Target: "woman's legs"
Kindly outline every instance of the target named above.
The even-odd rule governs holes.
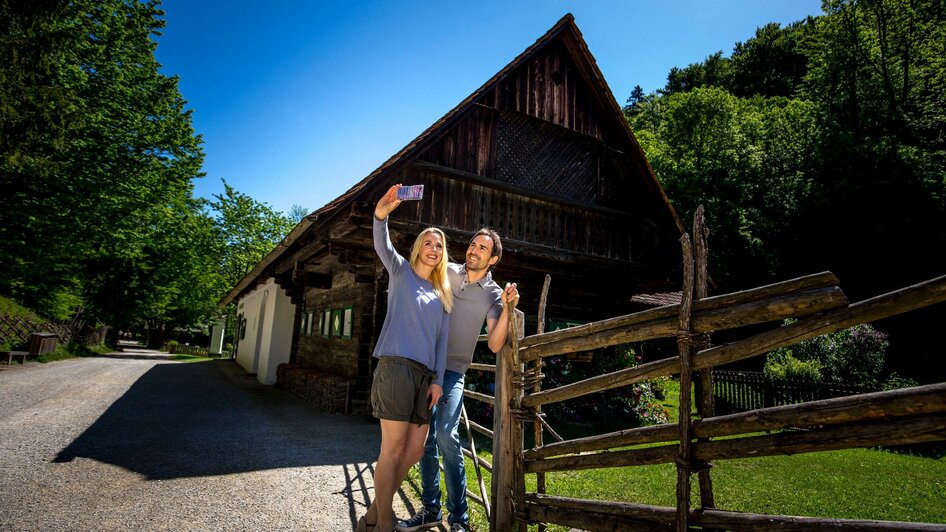
[[[406,422],[381,419],[382,440],[380,453],[374,473],[375,497],[365,516],[366,521],[377,524],[376,529],[380,532],[387,532],[394,529],[392,505],[394,495],[412,465],[418,462],[423,453],[423,446],[427,436],[428,425],[413,425]]]

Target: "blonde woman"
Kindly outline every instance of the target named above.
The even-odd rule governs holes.
[[[382,436],[381,449],[375,470],[375,497],[367,512],[358,522],[358,531],[390,532],[396,527],[392,507],[394,494],[410,469],[423,455],[432,407],[441,397],[445,369],[449,318],[453,300],[447,273],[448,256],[445,235],[440,229],[427,228],[418,235],[411,249],[410,259],[406,260],[392,247],[387,224],[388,216],[400,203],[396,196],[401,185],[393,185],[376,205],[373,232],[375,249],[390,277],[386,316],[373,355],[379,359],[373,378],[371,401],[374,416],[380,419]]]

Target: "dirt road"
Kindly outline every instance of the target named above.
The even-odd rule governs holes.
[[[373,495],[372,467],[378,453],[380,433],[376,423],[366,418],[321,413],[287,391],[260,385],[232,361],[185,363],[143,358],[86,358],[0,369],[0,520],[0,530],[351,530]],[[395,503],[398,515],[407,515],[416,508],[401,491]]]

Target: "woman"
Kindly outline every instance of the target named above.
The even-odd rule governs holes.
[[[387,314],[373,354],[379,359],[373,378],[371,401],[374,416],[380,419],[382,435],[381,448],[375,471],[375,498],[365,515],[358,522],[358,531],[392,532],[395,525],[392,503],[395,492],[411,467],[422,458],[428,432],[430,409],[441,398],[452,295],[447,274],[448,257],[445,234],[439,229],[427,228],[418,235],[412,247],[409,262],[395,251],[389,237],[387,217],[400,203],[396,196],[399,184],[391,187],[376,205],[373,233],[375,249],[390,277],[388,295]]]

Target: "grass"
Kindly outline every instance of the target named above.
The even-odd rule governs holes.
[[[187,363],[200,362],[204,362],[213,360],[215,359],[211,357],[201,356],[182,354],[176,354],[171,356],[171,360],[173,360]]]
[[[711,471],[716,508],[753,513],[916,522],[946,523],[946,458],[932,458],[902,454],[876,449],[850,449],[838,451],[717,461]],[[676,469],[670,464],[550,473],[546,476],[546,493],[569,497],[632,502],[669,507],[675,507]],[[670,381],[664,404],[675,423],[678,413],[678,382]],[[470,501],[471,523],[475,530],[488,530],[488,524],[481,506]],[[468,489],[475,493],[479,492],[474,468],[467,460]],[[476,443],[480,455],[491,462],[490,442],[478,438]],[[694,475],[692,482],[693,506],[699,506],[698,483]],[[527,491],[535,491],[535,475],[526,475]],[[416,485],[421,485],[418,472],[415,467],[410,473]],[[484,470],[484,480],[489,490],[490,474]],[[568,530],[554,525],[549,530]]]
[[[98,354],[105,354],[114,350],[108,346],[103,344],[89,346],[73,343],[67,344],[59,344],[54,351],[38,356],[36,360],[41,363],[45,363],[78,357],[91,356]]]

